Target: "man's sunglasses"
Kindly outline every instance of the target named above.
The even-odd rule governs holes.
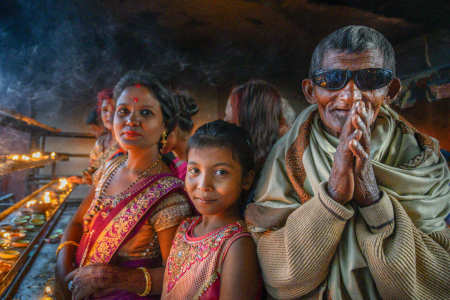
[[[393,78],[393,73],[389,70],[378,68],[371,68],[367,69],[363,69],[354,71],[337,69],[333,70],[318,70],[313,73],[312,80],[316,85],[329,90],[338,90],[343,88],[352,78],[357,86],[360,90],[373,90],[381,88],[389,84]]]

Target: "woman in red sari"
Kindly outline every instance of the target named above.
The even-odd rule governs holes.
[[[183,189],[183,181],[174,176],[167,165],[161,160],[160,151],[175,123],[176,114],[173,95],[149,74],[133,71],[123,77],[115,87],[114,94],[116,105],[113,130],[120,145],[126,153],[117,155],[105,164],[96,175],[93,192],[83,203],[69,225],[58,248],[57,261],[57,281],[65,291],[65,297],[71,296],[75,299],[157,299],[161,291],[164,267],[177,226],[183,219],[191,214],[191,208]]]

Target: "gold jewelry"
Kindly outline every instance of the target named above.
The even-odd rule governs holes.
[[[91,203],[90,207],[83,218],[83,226],[84,232],[89,231],[89,225],[92,220],[96,214],[106,206],[114,206],[118,203],[116,201],[123,199],[127,195],[128,195],[133,186],[143,178],[149,175],[154,168],[158,165],[161,159],[160,154],[157,159],[152,162],[150,166],[141,172],[139,174],[135,180],[123,191],[117,195],[114,196],[115,201],[105,201],[105,194],[107,189],[118,170],[122,168],[126,165],[128,158],[126,155],[117,159],[115,164],[108,168],[104,175],[102,177],[96,188],[95,197]]]
[[[69,245],[73,245],[77,247],[80,245],[77,242],[73,241],[66,241],[62,243],[58,246],[58,247],[56,251],[56,256],[58,256],[58,254],[64,247]]]
[[[164,130],[161,136],[161,144],[163,148],[167,143],[167,132],[168,131]]]
[[[147,269],[143,267],[139,267],[138,269],[142,270],[145,276],[146,284],[145,290],[140,294],[138,294],[139,296],[144,297],[150,294],[152,286],[152,283],[151,276]]]

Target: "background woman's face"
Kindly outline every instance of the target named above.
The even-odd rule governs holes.
[[[114,111],[114,103],[112,99],[105,99],[102,101],[101,110],[101,119],[103,124],[105,128],[111,131],[113,127]]]

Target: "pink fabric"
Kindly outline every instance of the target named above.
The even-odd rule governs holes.
[[[184,181],[185,181],[186,174],[187,170],[187,162],[179,159],[180,158],[176,157],[172,160],[172,165],[171,163],[170,168],[174,175],[178,178]]]
[[[220,274],[219,274],[217,279],[214,282],[208,289],[208,290],[203,293],[200,297],[199,300],[218,300],[220,296]]]
[[[202,236],[192,236],[193,229],[198,225],[201,220],[201,215],[184,221],[179,227],[173,241],[169,257],[166,263],[166,268],[164,276],[163,291],[161,299],[166,300],[179,300],[190,299],[197,297],[202,300],[218,300],[220,296],[220,290],[221,284],[220,280],[222,265],[229,248],[237,239],[251,235],[246,230],[245,225],[240,221],[230,224]]]
[[[107,207],[101,211],[92,219],[91,224],[90,230],[81,237],[80,245],[77,249],[76,256],[76,262],[78,266],[82,261],[85,252],[90,250],[85,248],[92,246],[102,231],[127,204],[132,201],[139,194],[146,188],[150,186],[154,182],[159,179],[166,176],[172,176],[167,174],[159,174],[145,178],[140,182],[136,184],[135,191],[127,198],[122,201],[115,207],[111,209]],[[149,199],[149,205],[146,215],[148,214],[150,210],[154,208],[156,203],[165,197],[162,197],[158,199]],[[103,211],[108,211],[108,216],[104,219],[100,216]],[[131,230],[125,238],[129,238],[131,234],[132,235],[136,234],[137,231]],[[182,186],[173,186],[171,191],[176,189],[180,189]],[[120,245],[118,245],[114,252],[118,249]],[[139,226],[139,223],[135,225]]]

